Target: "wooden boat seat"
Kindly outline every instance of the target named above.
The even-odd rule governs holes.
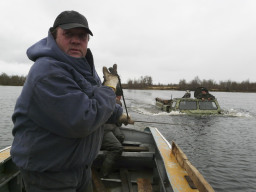
[[[128,146],[124,146],[124,149],[120,157],[120,160],[116,162],[116,165],[115,165],[117,169],[125,167],[129,169],[146,169],[150,167],[151,167],[154,162],[155,151],[156,150],[152,149],[152,146],[146,145],[138,146],[141,144],[137,144],[134,146],[130,145]],[[102,163],[104,160],[104,158],[108,151],[104,151],[102,150],[98,153],[98,157],[97,158],[94,162],[94,166],[98,168],[100,168]]]
[[[123,151],[128,152],[144,152],[142,151],[146,152],[144,151],[149,151],[149,148],[144,146],[139,147],[141,146],[123,146]]]
[[[147,157],[152,158],[155,152],[150,148],[152,147],[145,145],[141,145],[143,144],[139,142],[125,141],[124,140],[123,146],[123,150],[122,157]],[[103,150],[101,150],[98,155],[100,156],[104,155],[107,151]]]

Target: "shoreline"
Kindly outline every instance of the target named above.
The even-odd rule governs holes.
[[[143,90],[169,90],[182,91],[191,90],[189,91],[193,91],[196,89],[192,89],[186,88],[188,89],[182,89],[178,87],[170,86],[152,86],[136,88],[132,87],[128,87],[128,85],[124,84],[122,86],[123,89]],[[216,89],[207,89],[211,92],[232,92],[249,93],[256,93],[256,91],[242,91],[232,90]]]

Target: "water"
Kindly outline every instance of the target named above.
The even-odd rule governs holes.
[[[160,111],[155,107],[155,97],[159,97],[169,99],[172,97],[181,97],[185,93],[181,91],[140,90],[139,90],[124,90],[125,98],[129,114],[135,120],[152,122],[148,123],[139,122],[135,125],[141,129],[147,126],[157,127],[169,142],[175,141],[185,153],[193,165],[198,169],[217,192],[256,192],[256,186],[256,128],[256,97],[256,93],[231,93],[213,92],[213,94],[218,100],[220,105],[225,112],[225,115],[199,116],[189,116],[184,114],[174,113],[168,113]],[[13,138],[11,134],[12,125],[11,116],[17,98],[20,92],[22,87],[0,87],[0,132],[0,149],[7,146],[11,145]]]
[[[152,122],[161,122],[166,124],[150,123],[152,124],[141,123],[139,127],[153,126],[158,128],[168,141],[174,141],[178,144],[188,157],[191,162],[204,176],[216,191],[221,192],[238,192],[243,191],[251,192],[256,191],[256,138],[256,107],[256,93],[227,93],[215,92],[213,93],[218,99],[220,105],[225,112],[224,115],[200,116],[189,116],[184,114],[174,113],[169,113],[161,112],[154,106],[155,102],[154,97],[160,97],[166,99],[173,97],[181,97],[185,93],[182,91],[125,90],[125,94],[126,102],[131,115],[136,120],[142,120]]]
[[[13,125],[11,119],[11,118],[14,108],[17,98],[19,95],[22,89],[22,87],[20,86],[13,86],[15,87],[9,86],[0,86],[0,134],[0,149],[4,149],[3,148],[11,145],[12,143],[13,137],[11,132]]]

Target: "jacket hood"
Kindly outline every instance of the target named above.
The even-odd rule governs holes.
[[[45,38],[39,41],[27,49],[27,54],[28,58],[34,62],[38,59],[42,57],[49,57],[61,62],[63,62],[72,65],[75,69],[83,74],[84,69],[85,70],[90,71],[92,72],[93,62],[91,68],[87,61],[85,57],[83,58],[78,58],[72,57],[68,55],[60,49],[56,43],[56,42],[51,33],[49,29],[48,33],[48,37]],[[87,50],[87,54],[90,53],[91,55],[91,52]]]

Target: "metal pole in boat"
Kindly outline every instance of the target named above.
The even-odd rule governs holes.
[[[121,84],[121,80],[119,76],[120,75],[116,75],[118,76],[119,84],[121,91],[124,104],[127,116],[127,121],[128,119],[128,112],[125,100],[122,87]]]
[[[111,73],[115,73],[115,75],[117,75],[119,83],[119,84],[121,91],[122,96],[125,108],[127,116],[127,121],[129,117],[127,108],[124,96],[123,91],[121,84],[121,80],[119,75],[118,74],[116,70],[114,72],[113,68],[109,68],[109,70]],[[114,65],[116,65],[115,63]]]

